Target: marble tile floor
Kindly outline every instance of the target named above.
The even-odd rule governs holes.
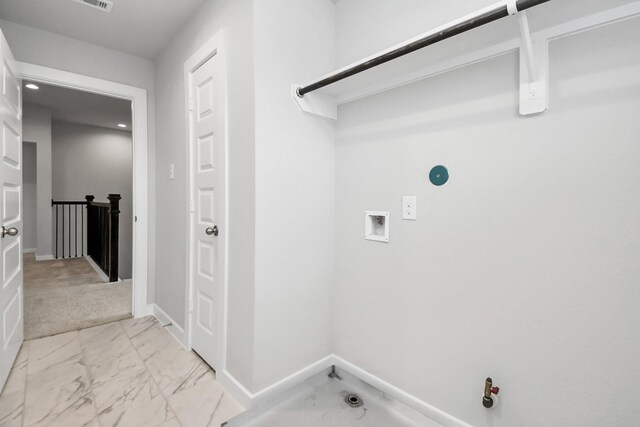
[[[244,410],[215,379],[215,374],[195,353],[186,350],[152,316],[139,319],[127,319],[78,331],[27,341],[23,345],[0,398],[0,427],[42,426],[69,427],[155,426],[162,427],[185,427],[218,426]]]

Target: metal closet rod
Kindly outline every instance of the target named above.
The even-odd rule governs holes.
[[[509,16],[517,12],[521,12],[551,0],[518,0],[516,1],[506,1],[492,9],[476,15],[462,22],[456,23],[444,29],[402,46],[384,53],[367,61],[357,64],[328,76],[306,86],[299,87],[296,92],[299,97],[350,77],[423,48],[479,27]],[[510,10],[514,5],[516,10]]]

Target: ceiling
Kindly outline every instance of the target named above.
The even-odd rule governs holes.
[[[37,83],[39,90],[32,90],[24,87],[27,82],[23,83],[23,103],[47,107],[52,110],[52,120],[64,121],[121,130],[130,131],[132,123],[132,114],[130,101],[54,86]],[[127,124],[126,129],[116,126],[120,123]]]
[[[112,11],[108,13],[68,0],[0,0],[0,18],[80,40],[152,60],[186,22],[189,17],[204,0],[113,0],[114,4]]]

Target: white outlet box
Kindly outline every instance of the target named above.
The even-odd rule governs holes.
[[[370,240],[388,243],[389,241],[389,212],[375,211],[365,211],[365,239]]]
[[[403,196],[402,199],[402,220],[417,220],[417,198],[414,196]]]

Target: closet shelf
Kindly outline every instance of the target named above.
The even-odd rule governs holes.
[[[573,34],[635,17],[640,16],[640,0],[603,10],[602,2],[585,2],[581,0],[552,1],[548,0],[505,0],[425,33],[305,84],[292,84],[291,96],[303,112],[331,119],[337,119],[337,106],[378,93],[512,52],[520,51],[520,114],[525,115],[539,114],[547,110],[548,62],[548,42]]]

